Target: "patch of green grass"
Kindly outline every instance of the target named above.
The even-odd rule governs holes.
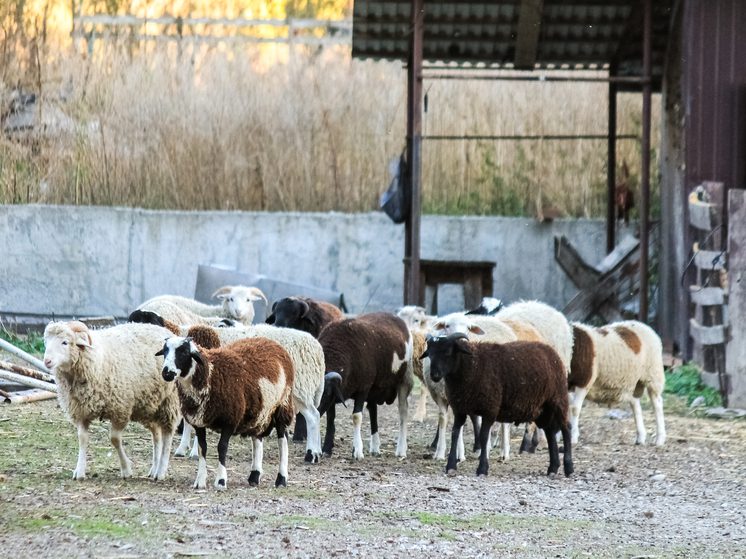
[[[116,511],[116,516],[108,519],[108,515],[103,514],[100,508],[90,511],[91,516],[72,515],[64,511],[47,512],[39,517],[28,517],[19,519],[16,525],[17,529],[33,532],[55,528],[69,530],[78,536],[87,537],[129,538],[138,535],[142,531],[142,527],[133,519],[121,518],[121,511]]]
[[[33,355],[42,355],[44,352],[44,341],[42,335],[36,332],[32,332],[25,336],[20,336],[2,327],[0,330],[0,338],[12,344],[22,350]]]
[[[682,398],[686,401],[687,406],[691,404],[694,399],[700,396],[704,396],[706,407],[714,407],[722,405],[722,399],[720,393],[716,390],[702,384],[698,367],[693,364],[686,364],[675,368],[666,375],[666,381],[664,393],[678,396]]]

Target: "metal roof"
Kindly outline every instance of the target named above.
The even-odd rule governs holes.
[[[482,68],[607,70],[616,67],[615,76],[642,76],[642,2],[637,0],[514,0],[487,2],[425,0],[423,58],[431,66],[452,66]],[[408,61],[411,1],[407,0],[354,0],[352,53],[353,57]],[[673,0],[656,0],[653,4],[652,35],[652,65],[653,87],[659,89],[661,80]]]

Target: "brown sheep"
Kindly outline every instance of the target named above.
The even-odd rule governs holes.
[[[199,465],[194,487],[198,489],[205,488],[207,475],[206,462],[206,427],[221,432],[218,446],[219,464],[214,487],[224,491],[227,485],[226,456],[230,437],[236,434],[252,437],[254,450],[252,468],[249,478],[249,485],[257,486],[262,472],[263,438],[276,428],[280,450],[280,464],[275,486],[287,486],[288,445],[286,433],[294,414],[291,392],[294,379],[293,364],[286,350],[276,342],[262,338],[249,338],[215,349],[200,348],[192,339],[177,336],[166,339],[162,350],[155,355],[164,355],[163,379],[169,382],[176,380],[181,409],[185,420],[195,428],[199,447]]]

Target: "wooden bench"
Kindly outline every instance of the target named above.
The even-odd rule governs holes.
[[[465,308],[469,309],[477,307],[484,296],[492,296],[493,290],[493,273],[496,263],[491,261],[456,261],[434,260],[420,260],[420,288],[418,298],[418,304],[426,308],[427,313],[438,314],[438,286],[445,284],[459,284],[463,286]]]

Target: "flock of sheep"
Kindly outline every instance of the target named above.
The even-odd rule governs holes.
[[[501,439],[500,458],[508,460],[510,424],[526,424],[521,450],[533,451],[542,432],[546,438],[550,458],[548,474],[558,473],[561,450],[564,475],[573,473],[572,446],[579,440],[579,418],[584,398],[606,404],[631,403],[637,431],[637,445],[647,442],[639,398],[647,390],[656,415],[656,445],[663,445],[666,437],[661,396],[664,384],[661,340],[653,330],[638,321],[624,321],[601,327],[569,322],[560,312],[539,301],[521,301],[503,308],[497,300],[485,299],[479,309],[440,317],[427,316],[421,307],[403,307],[397,314],[378,312],[346,317],[334,305],[304,297],[288,297],[275,302],[265,324],[254,324],[254,302],[267,298],[255,287],[229,286],[215,291],[221,305],[206,305],[188,298],[166,295],[147,300],[131,313],[128,323],[93,331],[80,321],[50,323],[45,330],[45,365],[55,373],[60,405],[78,430],[79,451],[73,479],[85,479],[89,425],[96,419],[111,421],[111,443],[119,455],[122,478],[132,476],[132,465],[122,445],[122,431],[131,420],[142,424],[152,432],[153,458],[149,476],[156,481],[166,477],[176,426],[183,420],[181,440],[174,455],[199,457],[195,488],[207,487],[207,429],[219,432],[218,466],[214,484],[219,491],[227,488],[226,456],[230,439],[235,434],[252,437],[253,455],[249,485],[258,485],[262,474],[263,440],[274,431],[279,445],[279,466],[275,486],[288,484],[288,434],[295,421],[294,439],[306,439],[306,462],[315,463],[334,451],[336,405],[352,400],[352,457],[357,460],[364,457],[362,430],[363,408],[368,408],[370,424],[369,454],[381,454],[377,407],[398,401],[399,425],[396,457],[407,455],[408,398],[416,376],[424,386],[414,419],[423,420],[428,394],[439,408],[438,425],[432,446],[434,459],[446,459],[448,409],[454,417],[446,471],[452,474],[465,456],[462,427],[469,416],[476,432],[473,450],[479,454],[478,475],[487,475],[490,448]],[[322,444],[320,415],[328,416]]]

